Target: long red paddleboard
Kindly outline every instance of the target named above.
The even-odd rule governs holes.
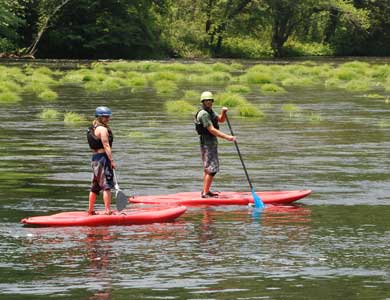
[[[21,223],[28,225],[43,226],[79,226],[124,225],[132,225],[167,222],[174,220],[185,212],[187,208],[184,206],[178,206],[172,207],[169,207],[135,208],[133,208],[124,210],[120,212],[114,211],[112,215],[105,215],[102,211],[97,213],[97,215],[88,215],[87,212],[80,211],[68,212],[64,212],[52,215],[46,216],[29,217],[21,220]]]
[[[177,204],[189,206],[206,205],[247,205],[253,202],[253,195],[249,192],[220,192],[218,198],[201,198],[199,192],[186,192],[182,193],[162,195],[142,196],[138,196],[134,198],[129,198],[129,202],[137,203],[154,204],[158,203],[161,204]],[[292,191],[270,191],[258,192],[257,194],[262,200],[266,204],[278,205],[291,203],[304,197],[310,194],[312,190],[294,190]]]

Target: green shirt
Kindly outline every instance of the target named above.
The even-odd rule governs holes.
[[[212,110],[211,109],[211,114],[206,111],[207,110],[201,109],[203,110],[200,110],[197,116],[197,122],[198,122],[203,125],[203,126],[207,131],[207,128],[211,125],[213,125],[212,118],[218,118],[218,114],[217,114]],[[201,134],[200,139],[201,145],[214,146],[218,144],[218,138],[210,133],[208,134]]]

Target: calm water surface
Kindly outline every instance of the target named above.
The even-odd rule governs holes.
[[[370,99],[358,94],[318,88],[289,89],[288,95],[263,96],[253,92],[247,99],[263,108],[267,116],[264,120],[249,121],[232,116],[231,121],[256,190],[313,189],[313,194],[291,207],[267,208],[262,214],[256,214],[248,207],[191,208],[174,223],[119,227],[75,228],[24,228],[18,223],[23,217],[73,210],[86,210],[90,175],[90,155],[85,138],[85,126],[67,126],[62,122],[44,122],[36,116],[45,107],[52,107],[62,112],[73,111],[92,117],[95,106],[106,104],[115,111],[111,124],[116,136],[114,147],[120,184],[126,192],[147,195],[201,190],[201,168],[197,138],[190,116],[170,115],[164,111],[164,99],[156,95],[152,89],[133,93],[127,90],[100,95],[89,95],[77,85],[68,85],[55,90],[61,95],[56,102],[46,103],[27,95],[17,106],[2,106],[0,112],[0,240],[0,299],[346,299],[390,299],[390,178],[389,159],[390,137],[389,127],[380,126],[382,120],[389,120],[390,105],[383,99]],[[215,178],[214,189],[227,191],[248,190],[247,183],[234,147],[230,142],[220,141],[221,173]],[[303,114],[291,117],[280,108],[286,102],[301,107]],[[201,91],[205,89],[222,90],[223,86],[205,86],[182,87]],[[308,112],[321,114],[321,122],[309,121]],[[228,128],[222,124],[222,130],[228,133]],[[101,198],[97,205],[103,207]]]

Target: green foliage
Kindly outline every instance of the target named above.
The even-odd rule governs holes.
[[[0,103],[3,104],[14,104],[20,101],[21,101],[20,95],[19,97],[16,93],[10,91],[6,91],[4,92],[0,92]]]
[[[294,40],[290,40],[285,44],[284,49],[284,55],[287,56],[291,57],[310,56],[327,56],[334,55],[334,51],[330,46],[329,44],[318,43],[314,42],[307,43],[303,43],[299,41]]]
[[[60,112],[54,109],[46,108],[40,113],[39,113],[38,117],[45,120],[50,121],[59,119],[60,113]]]
[[[49,101],[53,101],[57,99],[58,98],[58,94],[55,92],[49,89],[45,90],[38,95],[39,98],[43,100]]]
[[[136,0],[132,1],[118,0],[52,0],[16,1],[0,0],[0,52],[11,51],[22,53],[43,33],[35,56],[49,58],[128,58],[151,58],[182,57],[188,58],[221,57],[254,59],[275,56],[376,55],[390,55],[390,1],[305,0],[287,1],[266,0],[262,1],[233,0],[225,1],[191,1],[187,0],[165,1]],[[198,64],[177,63],[163,66],[151,61],[144,65],[137,62],[116,62],[113,69],[125,72],[133,71],[142,72],[191,72],[187,68]],[[224,63],[215,64],[210,72],[233,73],[232,65]],[[104,63],[98,63],[100,68],[104,68]],[[85,80],[91,79],[86,75]]]
[[[200,94],[202,94],[198,92],[193,90],[186,90],[184,93],[183,99],[186,100],[191,101],[189,102],[194,102],[198,103],[199,102]]]
[[[23,25],[23,20],[21,14],[20,15],[21,7],[19,1],[0,0],[0,52],[7,52],[15,49],[19,39],[18,29]]]
[[[161,80],[153,82],[153,85],[156,90],[156,91],[158,94],[167,95],[171,94],[177,90],[178,88],[178,87],[174,82],[167,80]]]
[[[226,57],[237,58],[245,58],[254,59],[264,57],[270,57],[274,54],[269,44],[269,42],[253,38],[247,38],[244,36],[232,36],[227,38],[226,38],[221,51],[220,56]]]
[[[252,104],[248,103],[246,103],[238,107],[238,112],[240,116],[244,117],[259,118],[264,117],[264,113],[259,109]]]
[[[300,111],[300,108],[297,106],[293,104],[283,104],[281,108],[282,110],[283,111],[291,115]]]
[[[367,80],[363,79],[358,79],[360,80],[352,80],[348,82],[345,86],[345,89],[352,92],[364,92],[370,90],[370,84]]]
[[[77,124],[86,123],[86,121],[85,117],[77,113],[73,112],[66,112],[64,115],[64,123],[67,124],[71,125],[72,124]]]
[[[263,93],[271,94],[269,93],[278,94],[286,93],[286,90],[283,88],[275,84],[269,83],[271,84],[265,84],[260,87],[260,88]]]
[[[262,72],[251,71],[242,77],[243,81],[244,79],[247,83],[254,84],[261,84],[272,83],[273,81],[273,75],[269,72],[264,73]]]
[[[226,91],[231,93],[235,93],[244,94],[252,92],[250,87],[245,85],[236,84],[234,85],[230,85],[226,87]]]
[[[247,100],[242,96],[238,94],[232,93],[220,93],[222,94],[217,94],[215,97],[215,104],[221,106],[234,107],[247,103]]]
[[[175,101],[169,101],[165,102],[165,107],[168,113],[191,113],[195,111],[196,111],[196,107],[194,106],[190,103],[184,100],[179,100]]]

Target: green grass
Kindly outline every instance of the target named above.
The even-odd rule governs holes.
[[[311,112],[309,118],[308,116],[309,122],[314,123],[319,123],[323,120],[321,114],[317,113]]]
[[[234,93],[220,93],[222,94],[217,94],[215,97],[215,104],[219,106],[236,107],[247,103],[247,100],[242,96],[238,94]]]
[[[230,72],[234,70],[232,66],[224,63],[215,63],[211,65],[213,72]]]
[[[54,109],[46,108],[45,110],[44,108],[42,112],[38,114],[39,118],[46,120],[55,120],[59,119],[60,115],[60,112]]]
[[[144,75],[140,74],[139,75],[131,77],[127,79],[128,83],[129,86],[137,88],[143,88],[147,86],[148,85],[147,80]]]
[[[146,137],[145,133],[138,131],[131,131],[131,132],[127,134],[127,137],[134,139],[144,139]]]
[[[85,117],[80,114],[73,112],[66,112],[64,115],[64,123],[67,124],[74,124],[85,123],[86,121]]]
[[[382,128],[390,128],[390,121],[389,119],[385,120],[387,119],[383,119],[378,122],[378,126]]]
[[[178,86],[173,82],[169,80],[160,80],[155,82],[154,81],[153,85],[155,89],[158,94],[166,95],[173,94],[178,88]]]
[[[196,107],[194,106],[190,103],[184,100],[178,100],[176,101],[169,101],[165,102],[165,107],[167,112],[172,113],[193,113],[195,110],[196,112]]]
[[[188,100],[190,102],[200,103],[200,97],[201,93],[194,90],[185,90],[184,93],[183,100]]]
[[[364,92],[370,90],[370,85],[368,81],[369,80],[354,80],[350,81],[343,87],[347,90],[351,92]]]
[[[315,79],[310,77],[305,77],[301,78],[293,76],[291,76],[281,81],[281,84],[286,87],[292,86],[299,87],[305,87],[314,86],[316,83]]]
[[[32,93],[38,95],[43,92],[49,89],[48,85],[44,83],[36,82],[29,82],[23,87],[23,91],[27,93]]]
[[[281,108],[283,112],[287,113],[288,114],[290,118],[295,116],[302,110],[299,107],[293,104],[283,104]]]
[[[363,95],[363,97],[371,99],[383,99],[386,97],[384,96],[379,94],[373,93],[369,94],[367,94]]]
[[[38,98],[42,99],[43,100],[49,101],[53,101],[57,99],[58,98],[58,94],[55,92],[51,90],[48,89],[38,94]]]
[[[269,83],[271,84],[265,84],[260,87],[260,88],[263,93],[270,94],[281,94],[286,93],[286,90],[283,88],[275,84]]]
[[[150,81],[168,80],[176,82],[184,81],[185,78],[184,75],[170,71],[164,71],[162,72],[157,72],[149,73],[147,77]]]
[[[230,93],[233,93],[246,94],[251,92],[251,88],[250,87],[245,85],[236,84],[234,85],[230,85],[226,87],[226,91]]]
[[[22,86],[15,81],[9,80],[7,81],[0,81],[0,92],[7,92],[20,93],[22,90]]]
[[[0,103],[3,104],[15,104],[21,101],[21,97],[15,93],[9,91],[5,91],[0,93]]]
[[[247,74],[242,76],[240,80],[240,81],[244,81],[250,84],[263,84],[272,83],[273,81],[273,77],[271,73],[252,72],[248,72]]]
[[[232,77],[228,72],[224,72],[218,71],[216,72],[212,72],[204,75],[203,78],[202,82],[227,82],[231,80],[232,78]]]
[[[259,118],[264,117],[264,113],[259,109],[252,104],[248,103],[245,103],[245,104],[238,106],[238,112],[240,116],[245,117],[250,117]]]

